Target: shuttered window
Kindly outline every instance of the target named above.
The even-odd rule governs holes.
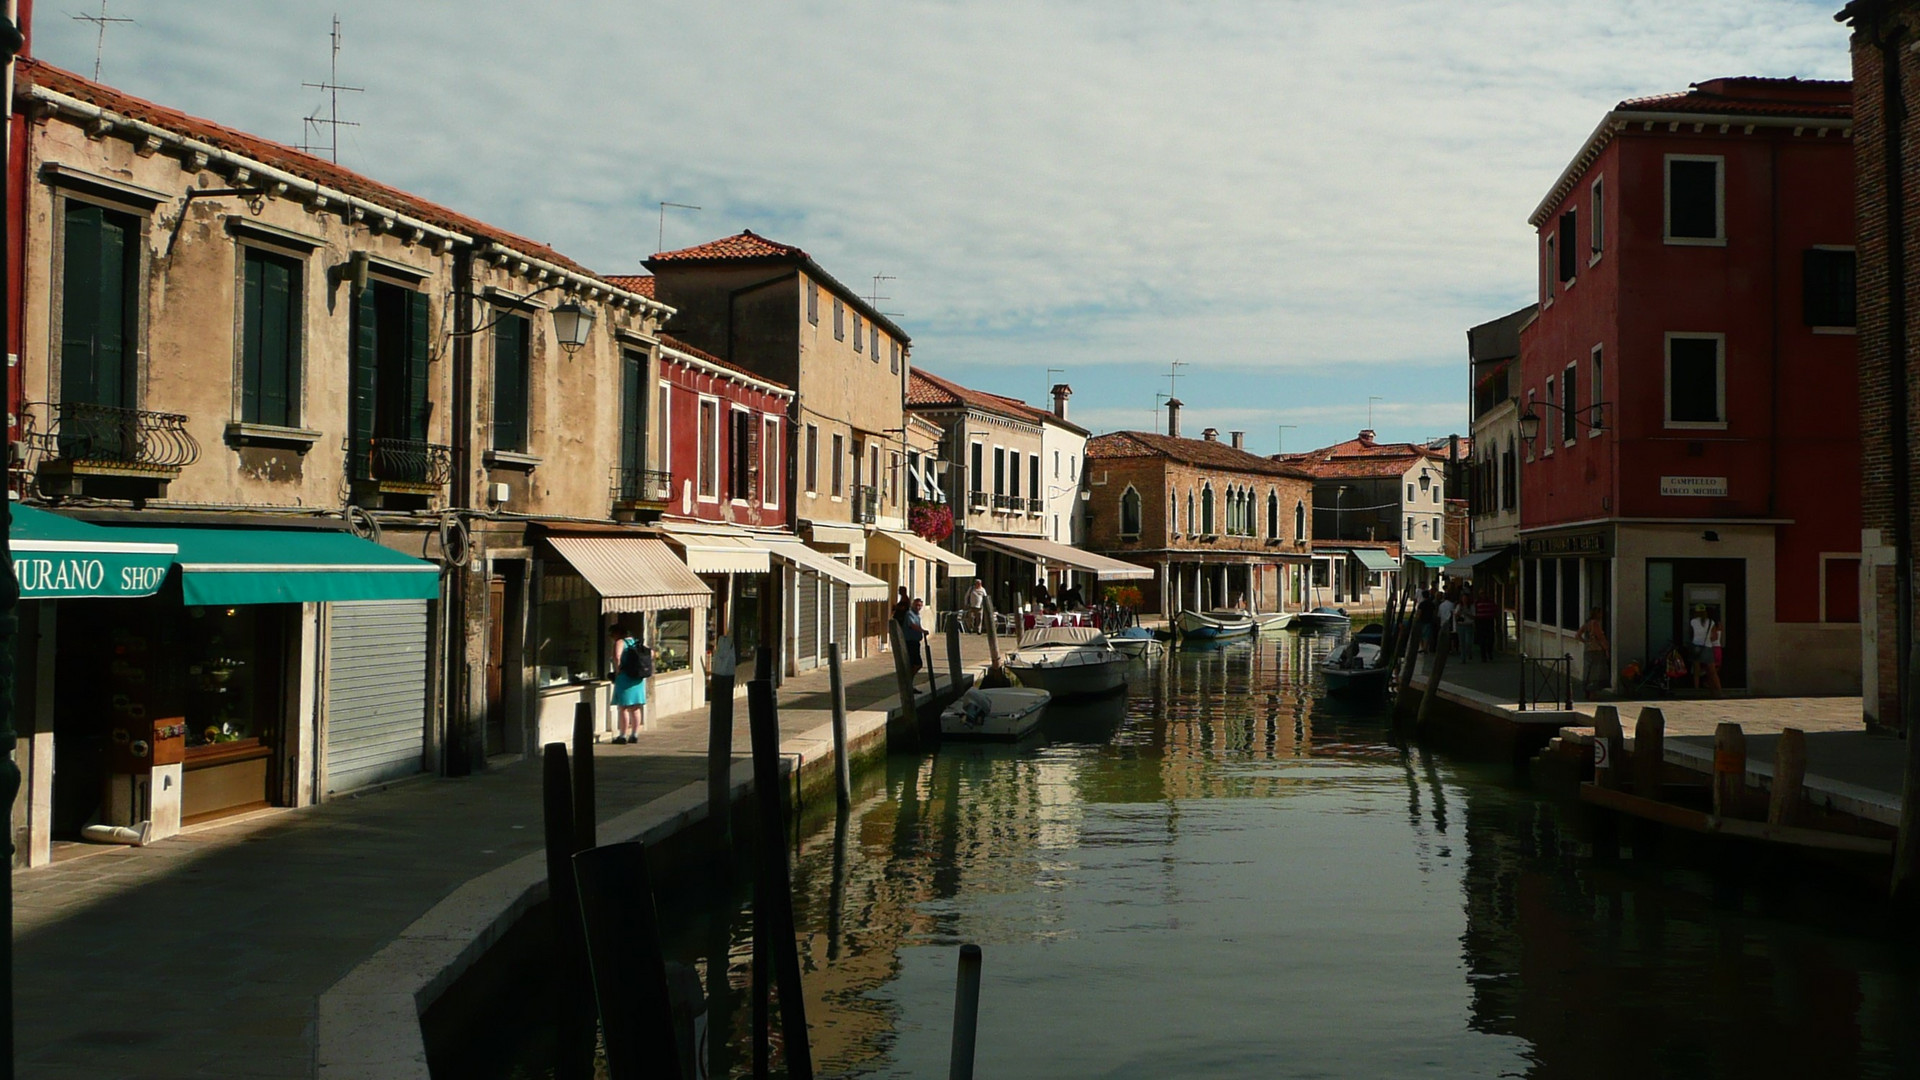
[[[134,407],[137,314],[138,302],[135,286],[140,225],[136,217],[80,202],[67,202],[64,217],[61,374],[61,401],[127,408]]]
[[[354,304],[354,345],[350,397],[350,427],[356,478],[374,477],[373,440],[426,444],[431,416],[428,340],[428,297],[423,293],[376,280],[361,290]],[[429,464],[424,455],[409,450],[380,456],[383,463],[380,478],[402,480],[423,479]]]
[[[1855,278],[1855,253],[1851,250],[1825,249],[1808,249],[1803,254],[1803,309],[1805,325],[1829,328],[1855,327],[1856,323]]]
[[[1683,240],[1721,240],[1721,158],[1686,158],[1669,156],[1667,160],[1667,238]]]
[[[528,449],[529,405],[529,321],[520,315],[505,315],[497,322],[492,330],[494,359],[493,380],[493,449],[523,453]]]
[[[300,265],[297,260],[250,247],[245,249],[242,324],[241,421],[248,423],[292,427],[299,423],[300,371]]]
[[[1561,215],[1558,259],[1559,263],[1558,271],[1559,279],[1562,283],[1571,282],[1577,275],[1577,211],[1570,209]]]
[[[627,490],[638,491],[639,478],[633,474],[642,468],[642,449],[645,445],[646,408],[645,387],[647,356],[635,350],[623,350],[621,356],[622,370],[620,424],[621,437],[620,467],[627,472]]]

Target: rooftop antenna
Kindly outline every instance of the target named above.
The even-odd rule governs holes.
[[[1297,429],[1298,425],[1276,424],[1277,431],[1276,450],[1277,453],[1284,453],[1284,430]]]
[[[101,67],[104,44],[104,37],[109,23],[124,23],[131,24],[136,21],[128,17],[110,17],[107,13],[109,0],[101,0],[100,13],[97,15],[75,14],[70,17],[78,21],[85,21],[95,24],[97,28],[96,49],[96,57],[93,75],[94,81],[98,82],[101,77]]]
[[[1160,423],[1160,409],[1163,402],[1172,398],[1172,394],[1155,392],[1152,413],[1153,418],[1149,428],[1152,433],[1161,430]]]
[[[683,204],[675,202],[661,201],[659,205],[659,226],[656,245],[656,252],[664,252],[664,222],[665,210],[669,208],[684,209],[694,211],[701,211],[702,207],[689,204]]]
[[[904,318],[903,313],[882,310],[879,306],[881,301],[892,300],[890,296],[879,295],[880,282],[885,281],[897,280],[896,276],[877,273],[872,276],[872,292],[868,298],[871,305],[877,313],[890,318]]]
[[[1369,395],[1368,400],[1368,421],[1367,426],[1369,430],[1374,430],[1373,413],[1373,403],[1384,400],[1383,396],[1373,395]]]
[[[1046,371],[1047,389],[1046,393],[1050,396],[1052,392],[1052,388],[1055,384],[1053,378],[1054,374],[1064,375],[1067,369],[1048,367]],[[1044,396],[1042,400],[1047,400]]]
[[[1169,390],[1166,397],[1173,398],[1177,396],[1177,390],[1176,381],[1179,376],[1178,368],[1190,365],[1186,362],[1174,360],[1170,362],[1168,375],[1169,383]],[[1156,404],[1156,416],[1158,406]]]
[[[304,119],[303,139],[322,126],[329,130],[328,145],[330,160],[338,164],[338,128],[360,126],[357,122],[343,121],[338,118],[338,93],[343,92],[363,92],[364,88],[339,84],[337,70],[342,38],[341,21],[337,14],[333,16],[330,36],[331,50],[329,79],[321,83],[303,82],[302,87],[320,89],[327,93],[329,116],[320,118],[318,108]],[[296,148],[309,152],[317,152],[319,143],[305,143]]]

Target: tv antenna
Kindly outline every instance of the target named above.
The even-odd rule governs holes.
[[[332,18],[330,68],[328,80],[319,83],[303,82],[302,87],[320,89],[328,95],[328,116],[321,118],[319,107],[303,119],[303,141],[324,127],[329,133],[327,143],[330,159],[338,164],[338,135],[340,127],[358,127],[359,123],[339,120],[338,97],[340,92],[363,92],[365,88],[339,84],[337,70],[342,38],[341,21],[337,14]],[[295,148],[314,154],[321,148],[319,142],[304,142]]]
[[[108,0],[101,0],[100,13],[96,15],[74,14],[70,17],[77,21],[85,21],[95,24],[97,28],[95,65],[93,75],[94,81],[98,82],[101,77],[101,68],[105,34],[109,23],[124,23],[131,24],[136,21],[128,17],[109,17],[108,12]]]
[[[879,305],[881,301],[892,300],[890,296],[880,295],[879,290],[883,281],[897,280],[897,276],[877,273],[872,276],[872,290],[868,299],[875,311],[889,318],[900,318],[904,317],[903,313],[886,311],[880,309]]]
[[[1297,429],[1298,425],[1276,424],[1276,453],[1284,453],[1284,430]]]
[[[1064,375],[1067,369],[1049,367],[1046,371],[1047,390],[1046,393],[1050,396],[1052,392],[1052,388],[1055,384],[1053,378],[1054,374]],[[1043,397],[1043,401],[1047,399]]]
[[[1369,430],[1374,429],[1373,404],[1379,401],[1383,401],[1384,397],[1376,395],[1369,395],[1368,400],[1368,421],[1367,426]]]
[[[1170,362],[1168,375],[1169,383],[1169,390],[1166,397],[1171,400],[1177,396],[1176,380],[1179,376],[1178,368],[1191,365],[1185,362],[1175,360]]]
[[[664,222],[665,210],[670,208],[700,211],[702,207],[693,205],[667,201],[660,201],[659,206],[659,225],[656,244],[656,252],[664,251]]]

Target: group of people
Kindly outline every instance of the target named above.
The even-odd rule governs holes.
[[[1050,613],[1084,610],[1087,605],[1083,594],[1078,584],[1070,584],[1055,596],[1044,581],[1036,583],[1030,597],[1034,610]],[[988,592],[982,579],[976,578],[964,601],[965,627],[968,632],[981,633],[985,631],[988,607]],[[900,591],[903,598],[906,592],[904,588]],[[895,609],[897,615],[900,609],[897,603]]]
[[[1491,662],[1504,634],[1501,606],[1490,589],[1476,591],[1470,583],[1455,581],[1442,590],[1424,586],[1417,595],[1414,611],[1414,622],[1424,651],[1433,652],[1443,639],[1441,635],[1449,635],[1455,652],[1464,660],[1470,661],[1477,645],[1482,662]]]

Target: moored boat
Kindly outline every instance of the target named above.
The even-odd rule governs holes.
[[[1043,689],[1056,699],[1098,696],[1114,692],[1124,686],[1124,667],[1130,657],[1113,648],[1100,632],[1086,628],[1051,628],[1023,635],[1020,650],[1005,661],[1006,672],[1023,686]]]
[[[1292,623],[1292,628],[1305,630],[1342,627],[1347,626],[1350,621],[1348,616],[1344,611],[1323,607],[1316,607],[1310,611],[1298,613]]]
[[[1291,625],[1296,617],[1297,613],[1283,612],[1257,614],[1253,616],[1261,632],[1284,629]]]
[[[1108,638],[1109,643],[1114,650],[1134,659],[1150,659],[1165,652],[1165,646],[1151,629],[1135,626],[1116,633]]]
[[[970,690],[945,708],[941,715],[942,736],[956,738],[1017,739],[1031,731],[1040,721],[1043,710],[1052,697],[1045,690],[1021,687]]]
[[[1257,625],[1253,617],[1243,612],[1226,610],[1203,612],[1184,610],[1177,615],[1177,623],[1181,633],[1190,638],[1207,640],[1248,635],[1254,633]]]
[[[1329,692],[1335,694],[1370,692],[1385,689],[1390,672],[1380,646],[1355,640],[1350,640],[1347,644],[1319,664],[1319,669],[1328,686]]]

